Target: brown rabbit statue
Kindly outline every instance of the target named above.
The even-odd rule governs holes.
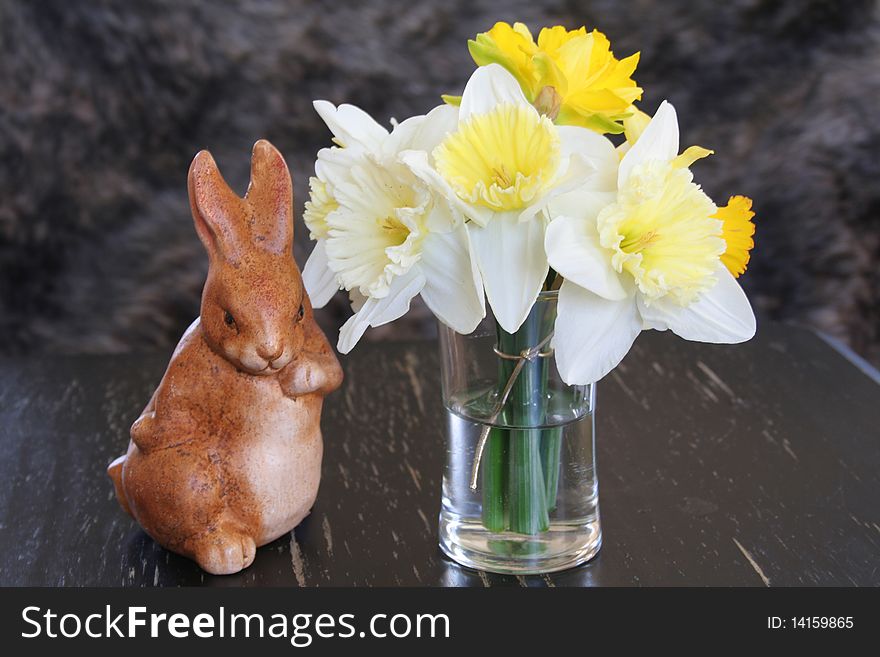
[[[309,513],[319,486],[322,451],[320,420],[323,398],[342,384],[342,371],[335,354],[315,320],[293,255],[292,182],[285,160],[269,142],[260,139],[253,147],[250,184],[244,199],[229,189],[209,151],[198,152],[189,170],[188,187],[195,228],[209,255],[209,270],[202,297],[200,315],[185,332],[154,395],[132,427],[128,452],[108,466],[120,504],[156,541],[168,549],[194,559],[206,572],[230,575],[252,564],[257,548],[292,530]]]

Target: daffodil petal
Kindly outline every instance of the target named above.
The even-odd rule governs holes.
[[[431,110],[424,118],[408,147],[409,149],[431,153],[434,149],[448,134],[456,129],[459,118],[459,108],[448,105],[441,105]]]
[[[683,308],[671,301],[661,299],[647,305],[639,298],[639,309],[644,321],[645,328],[664,330],[669,329],[684,339],[708,343],[731,344],[744,342],[752,338],[756,331],[756,318],[747,297],[733,276],[723,265],[716,270],[717,284],[693,303]]]
[[[448,133],[456,129],[458,122],[459,108],[446,105],[440,105],[425,115],[411,117],[396,125],[390,134],[382,143],[382,154],[395,158],[400,151],[413,150],[425,151],[429,153],[437,146]]]
[[[361,146],[376,153],[381,150],[382,141],[387,137],[388,131],[380,125],[368,114],[356,106],[344,104],[337,107],[325,100],[317,100],[312,103],[314,107],[342,147]]]
[[[673,106],[668,101],[663,101],[652,119],[633,146],[628,150],[621,161],[618,176],[618,187],[623,187],[634,166],[642,162],[653,160],[659,160],[665,162],[670,162],[678,155],[679,147],[679,130],[676,112]]]
[[[427,306],[440,321],[459,333],[467,334],[473,331],[485,315],[484,293],[476,263],[472,256],[468,231],[462,223],[455,231],[443,233],[431,233],[425,239],[420,266],[426,282],[421,294]]]
[[[505,69],[501,65],[493,63],[486,66],[478,67],[471,76],[465,88],[462,98],[459,117],[460,121],[465,121],[473,114],[481,114],[489,112],[501,104],[524,105],[531,107],[516,79]]]
[[[618,274],[611,265],[611,253],[599,244],[594,215],[592,218],[583,217],[557,216],[548,226],[545,237],[545,246],[550,266],[566,279],[606,299],[617,300],[625,298],[627,294]]]
[[[531,221],[542,212],[546,212],[558,198],[581,191],[593,194],[608,193],[596,189],[606,185],[602,180],[604,174],[597,172],[593,164],[578,155],[573,155],[569,160],[567,167],[555,184],[540,197],[519,213],[519,222]],[[550,217],[555,216],[551,212]]]
[[[613,192],[617,187],[617,172],[620,161],[617,151],[609,139],[589,129],[573,126],[557,126],[561,144],[561,151],[563,156],[573,156],[579,158],[590,165],[594,172],[584,184],[591,190]]]
[[[615,201],[617,195],[613,192],[605,192],[593,191],[586,188],[579,188],[554,198],[547,208],[551,218],[562,215],[595,220],[601,210],[606,206]],[[593,232],[598,235],[598,229],[593,223]]]
[[[546,214],[547,209],[557,198],[584,188],[591,188],[588,182],[595,173],[593,166],[578,156],[570,158],[566,171],[553,186],[521,211],[518,216],[518,222],[531,222],[542,212]]]
[[[714,155],[714,151],[697,145],[692,145],[679,155],[674,158],[671,163],[674,168],[690,168],[696,161]]]
[[[613,301],[600,297],[566,279],[560,288],[553,344],[555,350],[557,367],[563,380],[570,385],[582,385],[599,380],[619,364],[629,350],[642,328],[635,300],[632,296]]]
[[[406,313],[409,309],[412,298],[421,292],[425,284],[424,276],[416,268],[407,273],[396,278],[391,285],[388,295],[380,299],[369,297],[352,317],[341,327],[337,347],[339,352],[345,354],[351,351],[369,327],[377,327],[393,321]]]
[[[325,182],[331,182],[346,178],[350,169],[358,163],[359,159],[363,157],[363,150],[333,147],[319,149],[315,166],[315,171],[318,178]]]
[[[323,239],[318,240],[302,271],[302,278],[305,289],[308,294],[313,307],[320,308],[326,305],[332,297],[340,288],[334,272],[329,268]]]
[[[428,233],[447,233],[456,229],[456,227],[464,223],[461,217],[452,207],[445,198],[438,196],[434,196],[431,210],[426,218],[425,223]]]
[[[626,139],[625,143],[630,145],[636,142],[650,122],[651,116],[633,106],[627,109],[629,116],[623,120],[624,130]]]
[[[469,224],[470,236],[489,303],[499,324],[509,333],[513,333],[522,325],[539,293],[549,270],[543,242],[544,222],[539,220],[519,222],[516,213],[499,213],[484,227]]]
[[[396,124],[388,136],[382,141],[380,151],[382,155],[387,156],[394,157],[398,152],[412,148],[413,141],[420,130],[426,119],[426,115],[419,115],[410,117],[403,121]]]

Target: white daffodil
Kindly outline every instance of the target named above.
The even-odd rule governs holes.
[[[344,354],[352,349],[368,327],[383,325],[407,313],[412,298],[419,293],[436,317],[459,333],[471,333],[485,314],[484,297],[466,228],[446,201],[432,193],[428,186],[398,159],[399,152],[432,149],[456,123],[458,109],[441,105],[426,116],[414,117],[395,126],[390,133],[362,111],[348,104],[337,108],[325,101],[316,101],[316,109],[330,129],[338,146],[319,151],[315,176],[310,181],[310,197],[303,217],[317,244],[304,269],[303,281],[315,307],[323,306],[340,287],[350,292],[355,314],[341,327],[338,348]]]
[[[545,244],[550,264],[565,280],[560,288],[554,339],[558,369],[568,384],[583,384],[600,379],[621,361],[643,329],[671,330],[684,339],[715,343],[739,343],[752,338],[756,329],[755,317],[746,295],[721,260],[727,248],[716,206],[694,181],[688,166],[711,152],[694,146],[679,155],[679,129],[674,108],[665,102],[620,162],[616,194],[598,194],[577,190],[554,202],[551,209],[555,217],[547,229]]]
[[[554,125],[550,118],[540,114],[527,100],[515,78],[497,63],[478,68],[467,83],[461,102],[457,125],[435,148],[403,153],[400,158],[465,216],[486,295],[498,322],[507,332],[514,333],[525,320],[548,274],[548,262],[544,249],[544,235],[547,223],[546,207],[554,197],[577,188],[613,192],[619,159],[611,142],[587,128]]]

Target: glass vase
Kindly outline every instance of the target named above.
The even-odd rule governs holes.
[[[470,335],[461,335],[440,324],[442,391],[447,423],[447,446],[439,529],[440,547],[453,560],[465,566],[498,573],[531,574],[562,570],[586,562],[598,552],[601,543],[594,442],[595,385],[568,386],[558,374],[551,346],[557,307],[557,292],[542,292],[521,328],[513,335],[502,330],[490,314]]]

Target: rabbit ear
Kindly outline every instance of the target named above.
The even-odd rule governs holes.
[[[289,251],[292,247],[293,233],[292,206],[293,202],[291,177],[287,165],[278,150],[266,140],[259,140],[254,144],[251,167],[251,181],[245,198],[252,208],[254,223],[254,232],[262,247],[281,253]]]
[[[234,225],[245,213],[244,201],[232,191],[222,176],[211,154],[203,149],[195,157],[189,169],[188,180],[189,197],[196,230],[211,257],[218,255],[229,255],[236,242],[235,237]]]

